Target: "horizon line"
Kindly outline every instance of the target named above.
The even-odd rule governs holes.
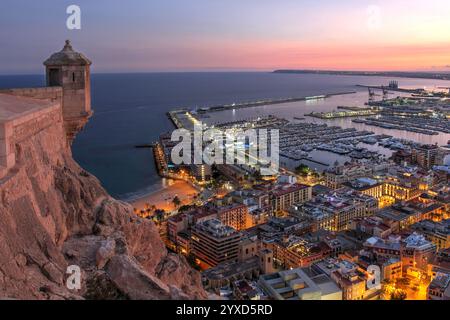
[[[280,68],[282,69],[258,70],[251,69],[221,70],[194,70],[190,71],[184,70],[177,71],[173,70],[157,71],[109,71],[91,72],[92,75],[115,74],[156,74],[197,73],[274,73],[283,74],[283,72],[293,72],[292,74],[296,74],[294,72],[324,72],[322,73],[331,72],[344,73],[348,72],[361,73],[397,73],[412,74],[416,73],[445,74],[450,74],[450,70],[377,70],[363,69],[359,70],[351,69],[292,69]],[[11,76],[45,76],[45,69],[43,72],[35,73],[24,72],[24,73],[0,73],[0,76],[4,77]],[[356,73],[354,76],[358,76]]]

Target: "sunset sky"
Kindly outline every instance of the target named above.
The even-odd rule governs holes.
[[[0,74],[29,73],[41,73],[43,60],[52,52],[60,50],[66,38],[72,39],[74,47],[83,52],[95,62],[94,72],[193,71],[270,70],[284,68],[355,70],[450,70],[450,1],[446,0],[274,0],[73,0],[2,0],[0,4]],[[80,5],[82,12],[82,30],[70,31],[66,29],[66,7],[71,4]]]

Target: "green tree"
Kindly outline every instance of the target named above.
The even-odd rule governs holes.
[[[311,173],[311,169],[306,165],[303,164],[299,165],[296,169],[296,173],[302,176],[306,176]]]

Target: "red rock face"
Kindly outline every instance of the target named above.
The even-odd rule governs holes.
[[[68,150],[62,121],[15,145],[16,165],[5,178],[0,180],[0,298],[33,299],[202,299],[207,297],[202,287],[200,274],[189,267],[185,259],[167,252],[153,223],[135,216],[130,205],[112,199],[103,189],[97,179],[79,167]],[[82,269],[81,290],[69,290],[66,285],[67,276],[66,271],[69,265],[77,265]]]

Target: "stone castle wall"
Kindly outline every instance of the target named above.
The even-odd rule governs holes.
[[[63,91],[61,87],[43,87],[41,88],[28,88],[6,89],[0,90],[0,93],[32,98],[36,99],[45,100],[57,101],[61,102],[63,97]]]
[[[53,103],[49,103],[48,107],[28,113],[26,113],[13,119],[0,122],[0,179],[4,178],[7,175],[8,171],[16,165],[16,145],[55,125],[59,125],[63,121],[61,109],[61,102],[56,98]],[[38,90],[42,97],[49,93],[42,90]],[[19,95],[19,90],[12,89],[11,91],[15,91],[13,95]],[[25,89],[29,91],[34,91],[29,89]]]
[[[14,143],[18,143],[23,141],[35,135],[51,126],[61,122],[62,120],[61,108],[60,104],[56,103],[52,107],[46,108],[48,109],[38,111],[22,118],[20,118],[14,121],[12,141]]]
[[[42,100],[48,100],[59,104],[64,118],[66,132],[69,143],[73,141],[77,133],[81,131],[92,114],[90,107],[90,84],[89,73],[86,73],[78,68],[68,67],[66,72],[63,73],[63,78],[64,84],[68,89],[63,90],[62,87],[23,88],[6,89],[0,90],[0,94],[5,94]],[[72,78],[72,73],[75,73],[75,77],[80,77],[74,86],[70,87],[68,84]],[[1,157],[5,155],[0,153],[0,165],[2,165]],[[85,84],[89,84],[86,89],[81,89]],[[0,137],[0,141],[4,138]]]

